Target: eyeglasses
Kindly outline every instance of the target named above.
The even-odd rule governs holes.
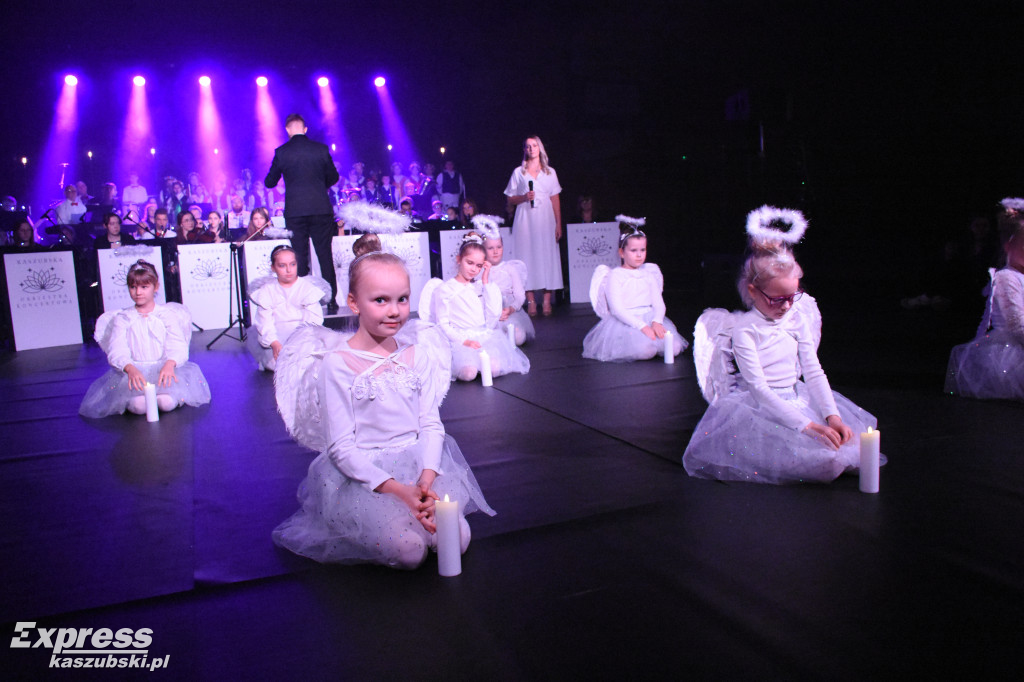
[[[768,296],[765,292],[758,287],[755,287],[765,298],[769,306],[773,308],[780,307],[787,302],[791,304],[800,299],[804,292],[802,288],[798,288],[797,291],[790,295],[785,296],[773,297]]]

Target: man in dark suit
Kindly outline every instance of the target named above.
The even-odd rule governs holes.
[[[285,204],[284,215],[287,227],[293,234],[291,242],[296,254],[299,277],[310,274],[309,240],[311,239],[321,268],[321,275],[331,285],[332,297],[327,307],[328,314],[338,313],[337,286],[332,254],[332,240],[337,231],[328,191],[340,178],[326,145],[308,139],[305,121],[299,114],[291,114],[286,120],[286,129],[290,140],[276,149],[273,161],[265,180],[266,187],[275,187],[283,175],[285,182]]]

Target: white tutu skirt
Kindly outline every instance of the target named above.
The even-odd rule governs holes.
[[[250,329],[247,334],[245,345],[249,352],[259,365],[262,365],[263,369],[271,371],[275,371],[276,367],[276,361],[274,357],[272,348],[262,346],[259,341],[259,335],[255,329]]]
[[[877,426],[876,418],[837,392],[833,394],[840,416],[854,434],[853,438],[837,450],[833,450],[807,434],[783,426],[771,419],[749,391],[738,388],[710,405],[696,428],[683,456],[683,464],[688,474],[693,477],[732,481],[748,481],[775,484],[789,484],[807,482],[830,482],[845,472],[859,469],[859,434]],[[821,423],[822,419],[808,403],[808,390],[803,382],[798,382],[793,388],[775,390],[778,395],[796,408],[811,421]]]
[[[526,355],[509,340],[505,331],[498,329],[493,329],[477,334],[472,338],[481,344],[481,349],[475,349],[456,342],[451,342],[452,352],[452,378],[458,378],[462,368],[469,367],[480,368],[480,350],[484,350],[488,353],[492,366],[492,376],[496,377],[512,373],[528,374],[530,367],[530,362]]]
[[[664,355],[664,340],[652,340],[636,328],[626,325],[612,315],[608,315],[597,323],[587,334],[583,343],[583,357],[600,361],[625,362],[650,359],[658,355]],[[688,347],[688,343],[679,333],[673,322],[665,317],[663,323],[664,328],[673,334],[673,354],[677,356]],[[649,326],[654,311],[648,311],[642,318]]]
[[[130,399],[144,395],[143,391],[130,389],[128,374],[113,367],[90,386],[80,406],[80,414],[85,417],[100,418],[125,412]],[[209,386],[199,366],[193,362],[189,361],[175,367],[175,374],[178,380],[168,387],[157,386],[156,394],[169,394],[178,405],[185,404],[197,406],[209,403],[211,399]],[[157,384],[160,371],[165,361],[155,362],[132,362],[134,366],[142,372],[148,383]]]
[[[426,557],[425,548],[431,545],[431,536],[405,505],[392,495],[372,492],[362,484],[346,477],[335,467],[326,453],[322,453],[310,465],[307,476],[298,489],[299,511],[276,528],[271,535],[276,544],[295,553],[323,563],[376,563],[399,568],[414,568],[402,560],[410,555]],[[460,517],[479,510],[492,516],[496,513],[487,503],[473,474],[454,439],[446,434],[442,454],[441,467],[444,473],[436,478],[432,488],[443,501],[445,494],[459,502]],[[407,446],[370,450],[371,461],[401,483],[410,485],[416,482],[422,470],[419,442]]]
[[[962,396],[978,398],[1024,400],[1024,348],[1006,332],[994,330],[968,343],[956,346],[951,351],[945,383],[945,391]]]
[[[507,319],[498,323],[497,329],[507,334],[507,329],[510,324],[515,325],[516,342],[518,346],[528,340],[533,340],[536,336],[535,328],[532,321],[526,312],[520,309],[511,313]]]

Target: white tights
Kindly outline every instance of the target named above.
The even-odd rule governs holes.
[[[137,414],[146,414],[146,404],[144,396],[136,396],[129,399],[127,407],[128,411]],[[174,409],[178,406],[173,397],[167,394],[158,394],[156,397],[159,410],[166,412]]]

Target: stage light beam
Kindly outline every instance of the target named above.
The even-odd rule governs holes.
[[[144,77],[140,75],[138,75],[133,78],[133,82],[135,86],[141,87],[145,85],[146,81]]]
[[[322,88],[326,88],[329,84],[329,81],[327,77],[320,77],[317,81],[318,85]]]
[[[386,83],[386,81],[384,77],[383,76],[379,76],[374,79],[374,85],[379,88],[383,87]]]
[[[76,76],[72,74],[69,74],[65,76],[64,82],[69,86],[75,87],[78,83],[78,80]]]
[[[210,77],[204,75],[199,78],[199,84],[204,87],[209,87],[211,83]]]
[[[266,87],[268,83],[268,79],[264,76],[259,76],[256,80],[256,84],[260,87]]]

